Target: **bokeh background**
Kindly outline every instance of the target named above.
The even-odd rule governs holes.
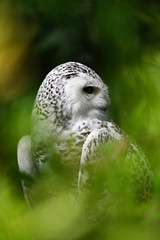
[[[124,239],[159,239],[160,201],[160,115],[159,109],[160,95],[160,4],[158,0],[123,0],[63,0],[45,0],[12,1],[6,0],[0,2],[0,144],[0,239]],[[94,69],[108,85],[111,99],[111,105],[109,111],[110,117],[123,129],[138,142],[150,162],[154,174],[153,197],[151,201],[145,205],[138,206],[123,199],[126,206],[125,210],[120,208],[116,218],[112,217],[103,225],[95,226],[84,224],[80,213],[78,217],[70,205],[64,204],[65,192],[63,192],[61,197],[53,202],[48,202],[41,206],[30,214],[26,207],[23,198],[17,164],[17,144],[20,138],[30,132],[30,119],[32,107],[38,88],[48,72],[58,65],[67,61],[78,61]],[[56,220],[60,213],[60,220]]]

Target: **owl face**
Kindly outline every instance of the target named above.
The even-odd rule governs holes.
[[[98,74],[95,78],[84,73],[80,73],[78,76],[70,78],[65,87],[64,92],[66,96],[67,103],[64,110],[65,111],[76,121],[90,118],[91,119],[97,118],[98,119],[105,120],[107,117],[106,111],[110,101],[108,93],[108,88],[98,76]]]
[[[37,126],[37,121],[46,125],[58,132],[64,129],[69,128],[70,124],[74,125],[73,124],[80,120],[91,119],[96,119],[105,120],[107,117],[106,110],[110,102],[108,93],[108,89],[99,76],[93,70],[82,64],[74,62],[69,62],[60,65],[53,69],[46,77],[42,83],[37,94],[35,101],[34,107],[32,113],[32,119],[36,121]]]

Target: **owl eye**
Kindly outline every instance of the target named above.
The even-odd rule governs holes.
[[[84,87],[83,90],[85,92],[89,94],[92,94],[94,90],[94,87],[90,86],[86,86],[88,87]]]

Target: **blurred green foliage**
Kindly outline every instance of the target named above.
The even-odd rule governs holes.
[[[159,109],[160,89],[160,4],[158,0],[133,0],[129,1],[123,0],[64,0],[34,0],[22,1],[18,0],[14,2],[8,0],[0,3],[0,127],[0,140],[1,144],[0,153],[0,172],[1,176],[0,185],[0,239],[4,240],[15,239],[41,239],[45,240],[58,239],[116,239],[120,240],[137,239],[146,240],[159,239],[160,199],[160,147],[160,113]],[[56,66],[67,61],[77,61],[85,64],[94,69],[109,86],[111,101],[109,112],[112,119],[139,143],[149,160],[154,174],[153,199],[145,204],[138,205],[126,191],[118,191],[116,185],[117,179],[112,168],[106,177],[114,194],[116,204],[115,209],[104,215],[105,221],[95,225],[91,223],[85,222],[83,200],[75,210],[67,200],[67,185],[62,189],[59,197],[39,202],[34,210],[29,212],[24,202],[20,182],[20,176],[18,172],[16,151],[18,140],[30,131],[30,116],[35,96],[39,86],[47,73]],[[94,193],[96,196],[98,186],[87,201],[90,205],[94,204]],[[105,175],[105,168],[99,174],[99,182]],[[53,178],[46,180],[46,185],[51,186]]]

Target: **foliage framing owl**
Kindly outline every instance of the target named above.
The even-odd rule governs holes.
[[[56,67],[46,76],[39,89],[36,97],[32,113],[32,121],[31,134],[22,138],[19,142],[18,147],[18,163],[20,172],[24,173],[34,178],[38,172],[42,172],[47,166],[52,154],[52,148],[61,156],[61,163],[65,166],[70,166],[74,169],[73,173],[72,184],[76,190],[80,190],[87,186],[87,180],[91,177],[84,166],[92,164],[94,161],[98,161],[98,156],[97,149],[103,145],[115,141],[121,142],[125,139],[128,139],[126,159],[126,163],[131,162],[131,181],[139,184],[144,198],[150,194],[152,173],[150,169],[150,164],[138,146],[132,142],[126,134],[110,120],[108,120],[107,110],[110,103],[110,100],[107,87],[98,75],[90,68],[82,64],[75,62],[67,62]],[[23,189],[26,201],[30,205],[29,193],[30,189],[27,188],[25,180],[22,180]]]

